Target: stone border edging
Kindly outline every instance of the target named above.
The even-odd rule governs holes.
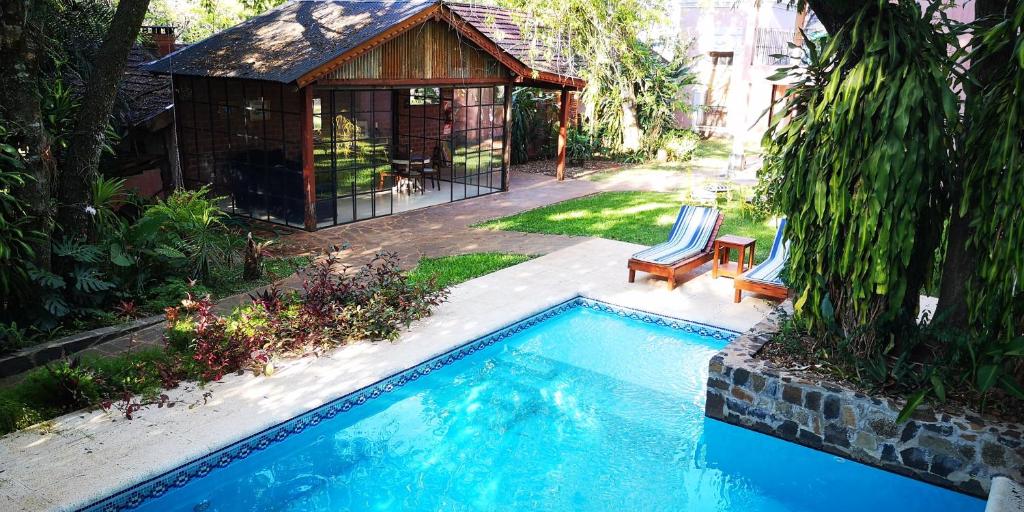
[[[0,357],[0,378],[4,378],[24,372],[61,358],[81,351],[91,347],[120,337],[159,323],[165,319],[163,314],[138,319],[131,322],[99,328],[74,334],[37,345],[25,348],[5,356]]]
[[[777,367],[770,362],[754,357],[778,329],[776,315],[771,315],[710,359],[707,386],[706,416],[927,482],[984,498],[994,477],[1004,476],[1017,481],[1024,480],[1024,425],[987,419],[971,414],[956,415],[922,407],[904,424],[895,423],[903,404],[891,399],[874,398],[836,383]]]

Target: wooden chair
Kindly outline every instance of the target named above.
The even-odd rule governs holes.
[[[432,165],[433,175],[430,177],[437,183],[437,189],[440,190],[440,177],[445,170],[450,178],[453,175],[452,162],[446,142],[441,142],[433,149],[432,160]]]
[[[734,279],[734,285],[735,291],[734,302],[739,303],[742,299],[742,291],[747,291],[776,298],[781,300],[787,298],[789,291],[780,276],[781,272],[785,265],[789,252],[789,242],[784,240],[784,231],[787,219],[783,219],[780,224],[768,258],[763,262]]]
[[[675,289],[678,276],[713,260],[713,244],[724,218],[723,214],[716,209],[703,207],[685,205],[681,209],[676,221],[670,232],[668,241],[638,252],[630,258],[627,265],[629,270],[629,283],[635,282],[635,272],[640,271],[667,279],[669,290]]]

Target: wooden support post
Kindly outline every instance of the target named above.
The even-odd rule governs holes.
[[[510,189],[510,174],[512,141],[512,118],[512,107],[513,109],[512,97],[514,86],[510,83],[504,86],[504,115],[503,138],[503,176],[502,189],[506,191]]]
[[[301,141],[303,189],[304,195],[304,226],[307,231],[315,231],[317,226],[316,215],[316,199],[313,133],[313,91],[312,86],[302,87],[302,96],[303,107]]]
[[[563,88],[560,95],[559,128],[557,147],[556,180],[563,182],[564,178],[566,159],[567,137],[570,92]]]

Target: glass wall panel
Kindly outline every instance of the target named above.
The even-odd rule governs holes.
[[[178,97],[176,104],[182,171],[186,186],[194,188],[210,184],[214,194],[229,196],[229,208],[237,214],[294,226],[303,226],[301,158],[298,140],[300,129],[299,111],[301,100],[297,92],[284,89],[278,84],[247,80],[175,77]],[[286,110],[291,112],[290,117],[283,115]]]

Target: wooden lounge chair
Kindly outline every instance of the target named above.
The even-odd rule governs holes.
[[[646,272],[666,279],[670,290],[676,286],[677,277],[713,259],[713,244],[722,223],[724,216],[717,209],[685,205],[681,209],[675,223],[670,232],[668,241],[638,252],[628,260],[629,282],[634,282],[636,271]]]
[[[733,301],[739,303],[742,299],[742,294],[744,290],[754,293],[765,295],[779,299],[785,299],[788,295],[788,289],[782,280],[780,274],[785,265],[789,252],[789,242],[783,240],[786,223],[786,219],[783,219],[780,224],[768,258],[764,261],[734,279],[735,295]]]

